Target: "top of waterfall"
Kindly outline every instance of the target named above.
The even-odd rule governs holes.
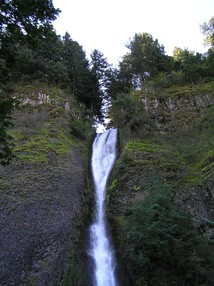
[[[105,130],[106,132],[106,128],[103,124],[99,123],[98,123],[96,127],[96,133],[103,133]]]

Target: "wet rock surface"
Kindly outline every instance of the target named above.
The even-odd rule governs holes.
[[[208,180],[202,185],[196,186],[192,186],[185,190],[181,189],[182,190],[177,190],[174,201],[178,206],[183,207],[191,214],[194,227],[200,232],[205,234],[208,237],[214,237],[213,219],[214,221],[214,196],[213,192],[214,186],[214,179]]]

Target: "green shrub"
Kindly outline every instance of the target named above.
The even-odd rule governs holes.
[[[92,127],[91,122],[87,121],[77,120],[79,119],[75,119],[72,121],[71,122],[70,126],[71,130],[71,134],[75,136],[77,138],[83,140],[89,140],[91,139],[93,134],[94,134],[94,129]]]
[[[157,282],[158,276],[160,272],[164,282],[169,280],[166,280],[171,276],[171,285],[200,285],[200,283],[209,283],[209,274],[213,271],[207,267],[210,265],[207,243],[204,239],[200,240],[194,232],[190,215],[182,209],[178,209],[173,203],[173,194],[171,186],[163,182],[160,174],[150,174],[152,175],[144,180],[144,188],[149,192],[145,199],[136,204],[132,210],[131,214],[127,219],[126,225],[127,239],[127,257],[130,262],[133,274],[137,285],[170,285]]]
[[[111,125],[125,131],[127,137],[131,137],[136,136],[145,138],[150,131],[154,129],[154,123],[151,118],[148,112],[145,111],[143,103],[137,92],[132,94],[120,93],[122,94],[117,94],[117,98],[112,102],[111,113]]]

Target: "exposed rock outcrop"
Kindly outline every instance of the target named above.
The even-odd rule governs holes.
[[[182,96],[178,98],[163,97],[159,98],[151,98],[146,96],[142,98],[145,108],[145,110],[149,112],[154,120],[158,131],[162,131],[163,132],[173,130],[183,125],[184,124],[188,124],[188,119],[195,116],[199,112],[210,105],[214,104],[214,94],[205,94],[200,96],[199,95],[189,96]]]

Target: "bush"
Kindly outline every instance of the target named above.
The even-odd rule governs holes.
[[[128,259],[131,263],[132,267],[132,271],[137,285],[169,285],[167,282],[170,276],[170,285],[198,285],[201,283],[209,283],[208,260],[209,255],[207,252],[207,243],[205,239],[200,240],[195,233],[192,224],[190,215],[182,209],[178,209],[173,203],[171,186],[163,182],[160,175],[156,175],[145,181],[144,188],[149,192],[145,199],[137,204],[132,210],[132,214],[128,217],[126,225],[127,237],[127,253]],[[159,284],[158,280],[161,275],[166,284]]]
[[[71,134],[75,136],[77,138],[81,140],[89,140],[91,139],[93,134],[94,134],[94,128],[93,130],[91,122],[87,121],[77,120],[79,119],[75,119],[71,121],[71,125],[70,126],[71,130]]]
[[[143,102],[136,92],[136,94],[127,94],[123,93],[121,94],[117,94],[117,98],[112,102],[111,115],[112,120],[111,124],[115,127],[126,130],[126,136],[129,132],[133,136],[144,137],[144,139],[153,128],[154,130],[154,125],[148,112],[145,111]]]

